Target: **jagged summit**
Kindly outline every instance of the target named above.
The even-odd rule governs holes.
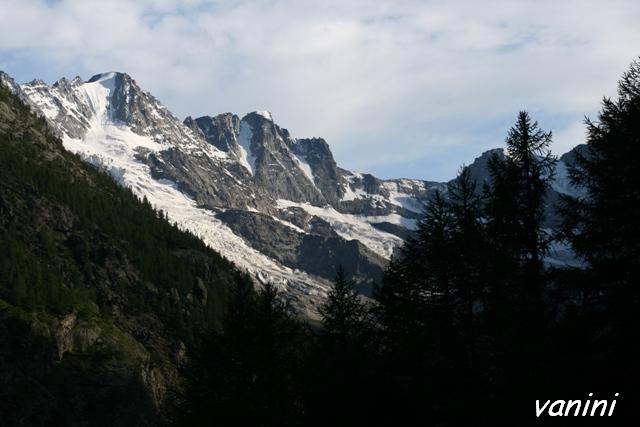
[[[255,114],[260,116],[272,122],[274,121],[271,112],[264,110],[257,110],[250,113],[248,114]]]
[[[240,119],[237,115],[230,113],[224,113],[214,116],[202,116],[194,119],[190,116],[184,119],[184,124],[211,144],[223,151],[228,152],[234,149],[234,142],[240,130]]]
[[[250,112],[243,116],[241,120],[245,122],[250,123],[255,126],[269,125],[270,126],[272,125],[277,126],[272,117],[271,113],[264,111],[254,111]]]
[[[0,71],[0,83],[9,89],[9,91],[15,95],[21,92],[21,88],[20,87],[10,75],[5,72],[1,70]]]
[[[111,72],[100,73],[93,76],[86,82],[89,83],[95,82],[111,80],[117,78],[129,77],[128,74],[120,72],[115,72],[111,71]]]
[[[85,83],[85,81],[79,76],[75,76],[74,78],[70,80],[65,77],[61,78],[52,85],[54,87],[62,87],[67,88]]]
[[[35,87],[36,86],[47,86],[47,83],[40,79],[34,79],[27,83],[27,85]]]
[[[41,110],[26,94],[23,90],[21,86],[8,74],[0,69],[0,85],[7,87],[12,94],[17,96],[24,104],[29,105],[34,113],[40,116],[44,115]]]

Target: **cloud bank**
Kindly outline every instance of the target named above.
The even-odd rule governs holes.
[[[303,1],[99,0],[0,0],[0,67],[22,81],[38,77],[51,82],[63,76],[87,78],[96,73],[110,70],[126,71],[179,116],[213,114],[229,111],[241,114],[257,109],[269,109],[278,122],[300,137],[325,136],[341,165],[387,177],[408,176],[441,181],[452,177],[461,163],[468,163],[485,149],[502,145],[507,130],[521,109],[528,109],[544,128],[555,132],[554,150],[559,153],[584,140],[584,128],[581,124],[584,115],[595,116],[602,96],[615,94],[616,81],[632,59],[640,55],[640,4],[636,1],[358,1]]]

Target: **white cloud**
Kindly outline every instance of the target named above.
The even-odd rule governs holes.
[[[390,175],[409,175],[442,180],[454,174],[460,162],[470,160],[482,150],[502,143],[504,133],[520,109],[529,109],[545,129],[551,128],[558,137],[556,149],[565,149],[578,135],[582,115],[595,115],[602,95],[614,95],[616,79],[638,53],[640,6],[636,1],[380,1],[265,1],[73,0],[54,1],[0,0],[0,66],[20,78],[84,75],[110,70],[125,70],[181,117],[232,111],[240,114],[256,109],[271,109],[277,121],[299,136],[325,136],[343,165]],[[442,157],[436,177],[414,165],[418,158],[433,166]],[[446,153],[461,153],[459,161]]]

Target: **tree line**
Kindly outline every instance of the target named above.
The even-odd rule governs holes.
[[[579,196],[563,196],[556,207],[562,222],[553,232],[544,227],[547,197],[557,162],[550,152],[551,133],[542,130],[527,112],[520,112],[506,139],[505,156],[494,154],[488,164],[489,180],[479,184],[465,167],[444,193],[434,192],[415,233],[394,257],[372,302],[358,296],[340,268],[323,308],[321,325],[303,325],[291,316],[270,285],[255,292],[249,285],[234,289],[222,330],[208,335],[187,368],[187,381],[174,398],[170,416],[180,425],[354,425],[462,425],[500,424],[523,425],[534,422],[534,399],[584,398],[591,392],[623,395],[628,409],[637,395],[632,386],[638,381],[638,325],[640,254],[640,174],[635,161],[640,158],[640,62],[635,61],[619,82],[617,99],[604,99],[597,121],[587,120],[587,149],[578,150],[568,175]],[[546,261],[552,243],[570,246],[581,267],[555,267]],[[626,408],[622,399],[616,416],[623,417]]]

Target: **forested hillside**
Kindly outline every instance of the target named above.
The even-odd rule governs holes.
[[[164,214],[65,150],[43,119],[36,116],[4,86],[0,84],[0,425],[157,425],[166,390],[176,382],[178,369],[197,336],[204,331],[217,327],[225,306],[226,289],[249,280],[220,255],[206,247],[200,240],[170,224]]]

